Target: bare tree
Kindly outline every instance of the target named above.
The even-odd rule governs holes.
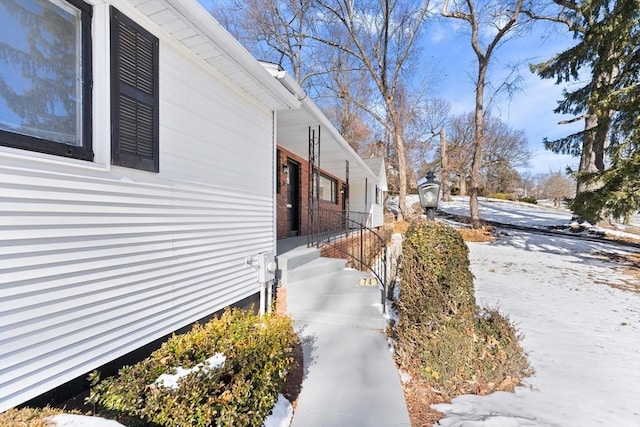
[[[473,130],[474,128],[473,124],[474,116],[472,112],[471,113],[454,117],[449,121],[449,136],[447,139],[447,160],[449,172],[454,175],[454,181],[457,181],[457,188],[460,195],[467,195],[467,181],[470,174],[473,156],[474,136]],[[442,180],[446,180],[445,176]]]
[[[412,120],[408,125],[408,130],[406,138],[406,142],[410,166],[416,174],[418,178],[425,176],[428,171],[436,168],[435,164],[439,163],[441,156],[438,155],[437,147],[442,135],[441,132],[449,117],[450,105],[446,100],[439,98],[428,98],[423,102],[415,103],[415,113]],[[433,154],[437,155],[435,159],[430,158]]]
[[[496,117],[486,114],[483,123],[484,143],[482,147],[477,180],[480,189],[482,183],[486,190],[492,192],[514,192],[521,178],[515,168],[526,165],[530,158],[530,152],[527,147],[527,140],[523,131],[513,129]],[[472,112],[454,117],[448,123],[449,136],[446,140],[447,169],[460,177],[459,187],[461,195],[466,195],[466,180],[470,175],[476,147],[475,142],[475,113]]]
[[[318,102],[335,119],[334,123],[349,137],[352,144],[362,150],[362,142],[348,136],[360,133],[355,129],[348,130],[346,126],[355,115],[354,106],[368,114],[382,129],[374,129],[374,135],[387,145],[388,162],[398,179],[398,189],[401,211],[405,209],[409,167],[405,146],[408,141],[415,147],[424,144],[424,139],[415,138],[409,127],[416,121],[420,96],[414,98],[415,88],[408,89],[412,78],[406,71],[416,50],[421,28],[429,10],[429,0],[317,0],[232,0],[232,8],[225,6],[214,14],[257,56],[270,60],[292,70],[294,76],[316,100],[331,97],[338,98],[338,102]],[[362,75],[366,75],[370,91],[362,91],[360,84]]]
[[[555,208],[560,208],[562,204],[563,200],[571,198],[575,195],[575,182],[559,171],[543,175],[538,177],[539,182],[538,187],[538,195],[540,198],[544,198],[552,200]]]
[[[439,133],[440,141],[440,149],[441,169],[443,201],[448,203],[451,199],[451,190],[450,169],[448,153],[448,144],[446,135],[446,131],[444,126],[442,126]]]
[[[365,1],[357,2],[350,0],[319,0],[318,4],[322,7],[328,28],[337,27],[345,31],[348,36],[348,42],[339,43],[321,36],[321,41],[356,58],[371,79],[372,83],[378,94],[378,102],[365,104],[358,100],[352,100],[385,128],[387,134],[392,140],[399,182],[399,204],[401,212],[399,218],[405,217],[407,186],[407,159],[405,147],[405,120],[401,112],[406,109],[407,98],[402,97],[408,80],[404,72],[416,47],[416,41],[420,34],[420,30],[429,10],[429,2],[413,2],[393,0]]]
[[[316,91],[319,96],[317,100],[318,105],[329,119],[334,123],[339,132],[358,154],[363,155],[368,145],[374,142],[376,135],[375,123],[371,123],[367,114],[352,100],[357,99],[361,103],[365,103],[372,98],[371,89],[367,74],[362,70],[353,57],[340,50],[330,49],[328,57],[332,57],[329,67],[333,72],[322,75],[318,75],[315,81]]]
[[[515,193],[521,179],[515,167],[527,165],[531,155],[528,146],[528,142],[524,131],[513,129],[499,119],[490,116],[485,119],[485,140],[483,152],[483,163],[481,169],[482,173],[485,177],[485,188],[488,193]]]
[[[225,27],[232,34],[259,59],[277,64],[291,71],[296,81],[304,86],[316,73],[326,71],[314,53],[316,49],[313,39],[308,36],[312,30],[314,25],[312,21],[314,2],[310,0],[232,0],[227,3],[214,3],[212,13]]]
[[[474,228],[480,227],[480,217],[478,203],[478,179],[482,158],[482,149],[484,142],[484,130],[485,88],[490,61],[497,47],[507,38],[504,38],[515,30],[517,21],[522,9],[524,0],[515,0],[508,2],[496,1],[489,2],[478,0],[452,0],[453,8],[449,8],[450,0],[444,0],[442,11],[443,16],[464,21],[471,27],[471,45],[476,56],[478,65],[476,81],[474,153],[470,177],[471,190],[470,205],[471,221]],[[491,34],[487,39],[486,43],[483,43],[483,34]]]

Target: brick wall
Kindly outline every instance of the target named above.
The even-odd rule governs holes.
[[[299,227],[300,235],[308,235],[308,205],[309,183],[309,164],[307,160],[291,152],[278,145],[279,157],[279,161],[277,165],[277,170],[279,185],[276,196],[277,204],[276,214],[277,228],[277,239],[287,238],[287,177],[283,171],[283,166],[287,165],[287,161],[290,160],[299,164],[300,200],[299,205],[300,209],[299,216],[300,222]],[[324,201],[320,201],[321,207],[341,211],[343,195],[341,192],[343,181],[332,175],[322,171],[323,174],[336,180],[337,182],[338,195],[337,203],[333,203]]]

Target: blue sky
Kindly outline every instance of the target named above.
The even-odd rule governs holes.
[[[529,167],[518,170],[532,174],[564,171],[567,165],[577,168],[578,159],[570,156],[559,155],[543,149],[542,138],[556,139],[581,130],[582,122],[568,125],[558,125],[558,121],[569,118],[553,113],[564,87],[555,85],[553,80],[543,80],[529,71],[528,64],[544,61],[575,43],[570,34],[566,34],[563,27],[539,23],[529,30],[525,36],[511,39],[498,48],[493,55],[488,82],[498,86],[513,68],[513,64],[518,64],[518,74],[520,78],[520,89],[510,97],[500,96],[491,106],[492,113],[515,129],[522,129],[527,137],[532,156]],[[428,22],[423,51],[426,56],[425,66],[430,68],[430,83],[434,86],[429,95],[446,99],[450,103],[453,116],[474,110],[475,94],[474,78],[477,68],[476,58],[471,47],[468,26],[458,20],[439,18]],[[208,11],[214,0],[198,0]],[[486,97],[490,96],[492,90],[486,90]]]
[[[518,64],[519,90],[510,97],[500,96],[491,106],[492,115],[498,117],[515,129],[521,129],[525,131],[533,155],[529,167],[519,169],[532,174],[562,171],[569,165],[576,167],[578,162],[577,158],[555,154],[543,149],[542,138],[556,139],[581,130],[582,123],[558,125],[558,121],[572,117],[559,115],[553,112],[562,96],[563,85],[555,85],[555,80],[544,80],[529,71],[528,64],[541,62],[564,50],[575,42],[570,34],[565,34],[563,27],[554,27],[550,24],[538,23],[523,36],[509,40],[495,51],[491,62],[488,81],[497,87],[512,70],[514,64]],[[425,45],[438,65],[438,79],[434,95],[450,101],[452,114],[458,114],[473,110],[475,102],[475,74],[477,70],[477,60],[471,47],[468,27],[453,19],[439,19],[428,26]],[[491,94],[490,90],[485,92],[485,98]]]

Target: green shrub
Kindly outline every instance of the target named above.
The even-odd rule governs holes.
[[[237,310],[226,310],[222,316],[204,325],[196,325],[189,333],[173,336],[146,359],[135,365],[122,368],[117,377],[107,378],[99,382],[99,374],[94,374],[94,385],[87,400],[103,408],[163,426],[260,426],[277,400],[277,395],[282,389],[287,372],[293,364],[292,351],[295,338],[290,318],[275,313],[259,317],[248,312]],[[164,373],[174,374],[178,366],[185,369],[196,368],[218,352],[227,357],[222,366],[215,369],[198,369],[178,380],[176,388],[165,387],[155,382]]]
[[[459,233],[454,229],[438,223],[415,222],[410,225],[404,238],[399,300],[395,303],[398,314],[398,322],[393,331],[399,363],[406,369],[427,381],[442,392],[446,398],[465,393],[484,393],[499,389],[506,389],[517,384],[519,378],[529,373],[527,360],[518,342],[519,336],[507,319],[495,310],[480,309],[476,306],[473,283],[473,276],[469,268],[468,250]]]
[[[535,197],[529,196],[524,196],[517,199],[521,202],[535,204],[537,204],[537,200]]]
[[[516,196],[517,195],[505,193],[494,193],[487,196],[490,198],[502,200],[514,201],[518,200]]]

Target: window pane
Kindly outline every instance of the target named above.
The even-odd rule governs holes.
[[[80,11],[62,0],[0,0],[0,14],[2,25],[0,32],[0,129],[47,140],[81,147],[82,75],[81,62],[82,58],[81,25]]]
[[[333,180],[322,175],[320,175],[320,181],[319,198],[322,200],[329,201],[335,203],[337,202],[337,183]]]

